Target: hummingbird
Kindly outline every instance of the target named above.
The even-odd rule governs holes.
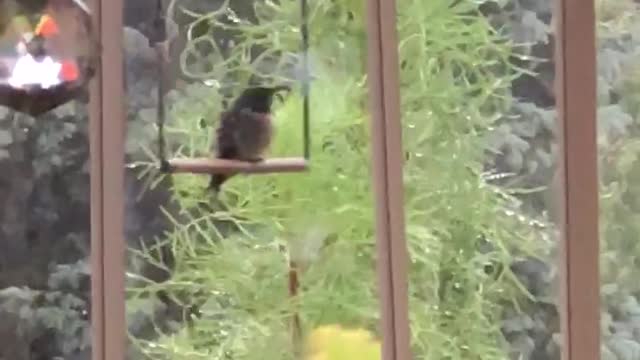
[[[290,91],[290,87],[283,85],[271,87],[248,87],[232,103],[230,109],[221,113],[219,125],[215,130],[216,146],[214,150],[215,158],[253,162],[263,162],[263,155],[271,143],[274,132],[271,109],[275,95],[283,91]],[[209,189],[218,193],[223,183],[235,174],[228,173],[211,175]]]

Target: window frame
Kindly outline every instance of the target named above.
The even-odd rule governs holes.
[[[556,30],[556,51],[554,55],[556,64],[556,98],[560,147],[558,185],[556,189],[560,196],[556,196],[560,216],[561,232],[561,250],[558,262],[560,270],[560,300],[558,306],[561,318],[562,346],[562,360],[596,360],[600,358],[600,289],[599,266],[599,201],[597,130],[596,31],[595,0],[556,0],[554,17]]]
[[[598,201],[596,102],[596,49],[594,0],[557,0],[554,16],[556,30],[556,95],[560,146],[559,171],[556,184],[562,196],[557,196],[562,228],[560,241],[563,248],[557,261],[561,271],[559,309],[561,314],[562,360],[596,360],[600,358],[600,323]],[[101,43],[100,67],[91,84],[90,115],[91,205],[92,360],[124,360],[126,351],[124,202],[124,141],[126,132],[123,73],[123,0],[93,0],[93,22]],[[366,0],[367,11],[369,104],[371,117],[372,176],[375,192],[375,206],[378,282],[381,311],[381,327],[384,360],[403,360],[411,358],[407,275],[408,257],[405,237],[402,138],[395,0]]]

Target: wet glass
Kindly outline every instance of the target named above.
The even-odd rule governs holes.
[[[71,3],[53,2],[44,7],[44,1],[8,1],[0,1],[0,126],[0,253],[0,360],[91,359],[91,351],[90,210],[90,193],[88,90],[83,81],[74,82],[83,76],[78,55],[83,51],[81,42],[68,43],[78,35],[74,30],[81,26],[78,9],[69,7]],[[78,86],[73,92],[49,91],[57,88]]]
[[[512,1],[433,1],[403,0],[397,2],[403,141],[406,161],[404,171],[406,232],[409,251],[409,294],[412,354],[415,359],[560,359],[560,347],[558,279],[558,226],[554,200],[561,190],[555,184],[558,158],[556,107],[552,84],[554,80],[552,2]]]
[[[640,108],[638,100],[640,59],[637,54],[638,44],[638,27],[640,23],[640,12],[635,1],[596,1],[596,32],[598,103],[597,113],[598,125],[598,142],[600,221],[600,260],[601,328],[602,359],[620,359],[640,351],[639,290],[637,279],[640,257],[640,248],[637,241],[640,204],[637,199],[638,194],[639,146],[638,118]]]
[[[309,1],[309,35],[308,68],[303,60],[300,1],[211,1],[199,0],[163,8],[158,18],[156,1],[126,2],[124,38],[127,106],[125,230],[128,248],[127,305],[129,359],[293,359],[297,353],[322,355],[330,345],[351,336],[350,350],[380,358],[378,326],[380,318],[376,283],[374,217],[369,145],[364,10],[362,2]],[[266,116],[256,116],[252,105],[234,109],[235,100],[247,87],[288,85],[292,88],[273,97],[271,123],[274,130],[268,151],[258,156],[266,159],[303,156],[303,100],[301,82],[310,77],[311,166],[308,172],[294,173],[238,174],[223,181],[219,193],[209,189],[210,175],[163,174],[156,168],[160,159],[158,99],[163,103],[166,158],[256,157],[254,144],[264,143]],[[230,110],[232,121],[219,133],[222,111]],[[160,71],[161,58],[168,60]]]

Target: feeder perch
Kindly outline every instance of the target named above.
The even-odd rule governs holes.
[[[279,158],[267,159],[261,162],[254,163],[213,158],[173,159],[168,161],[169,172],[174,173],[208,174],[219,173],[235,173],[256,174],[278,172],[300,172],[305,171],[309,168],[306,159],[302,158],[293,157],[291,158]]]
[[[38,116],[78,97],[86,91],[86,85],[94,74],[97,61],[97,42],[92,32],[90,10],[80,0],[51,0],[44,3],[38,14],[27,14],[18,10],[11,14],[12,21],[5,27],[0,39],[0,105],[34,116]],[[0,12],[9,11],[4,4],[0,2]],[[34,15],[38,18],[33,25],[28,18]]]

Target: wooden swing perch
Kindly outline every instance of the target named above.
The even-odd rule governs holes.
[[[266,159],[261,162],[248,162],[211,158],[175,158],[167,161],[165,171],[172,173],[209,174],[222,173],[234,173],[257,174],[302,172],[307,171],[309,167],[307,159],[298,157],[288,157],[286,158],[274,158]]]

